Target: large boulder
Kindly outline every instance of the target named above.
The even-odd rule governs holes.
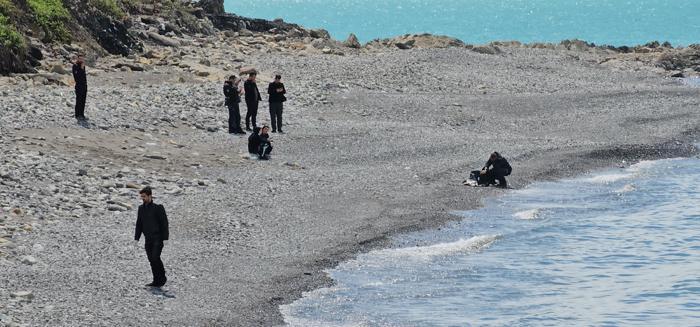
[[[26,73],[32,70],[30,66],[26,62],[23,54],[17,53],[17,51],[13,51],[6,47],[0,47],[0,75],[7,75],[13,73]]]
[[[200,0],[198,4],[198,6],[202,8],[206,14],[211,15],[221,15],[225,14],[224,4],[224,0]]]
[[[674,51],[669,51],[660,56],[656,64],[661,67],[667,70],[680,71],[690,68],[700,72],[700,45],[691,45],[689,47]]]
[[[344,42],[345,46],[352,48],[361,48],[361,45],[356,35],[352,33],[351,33],[346,41]]]

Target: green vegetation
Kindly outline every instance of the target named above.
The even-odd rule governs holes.
[[[99,10],[112,17],[118,19],[122,19],[127,16],[119,5],[115,0],[90,0],[90,3],[94,6]]]
[[[61,0],[27,0],[27,3],[31,9],[39,26],[41,26],[46,34],[46,41],[53,41],[66,42],[70,41],[70,35],[65,25],[70,17],[70,14],[64,6]]]
[[[14,4],[8,0],[0,0],[0,45],[12,49],[23,49],[26,45],[24,39],[11,21],[10,17],[16,16],[18,11]]]
[[[16,7],[11,1],[7,0],[0,0],[0,15],[7,17],[13,17],[17,15],[18,11]]]

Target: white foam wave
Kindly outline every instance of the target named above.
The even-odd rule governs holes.
[[[514,213],[513,216],[518,219],[525,220],[532,220],[536,219],[540,217],[542,211],[539,207],[535,209],[527,210]]]
[[[593,183],[607,184],[610,183],[625,179],[633,178],[636,174],[632,172],[626,172],[624,173],[613,173],[607,174],[597,175],[584,179],[585,181]]]
[[[420,246],[403,248],[380,250],[375,252],[374,255],[397,257],[411,257],[422,258],[448,255],[453,253],[466,252],[477,252],[486,248],[496,241],[501,236],[495,235],[480,235],[465,239],[461,239],[455,242],[443,243],[427,246]]]
[[[627,184],[622,188],[617,190],[616,193],[620,193],[618,194],[632,192],[636,190],[636,186],[633,184]]]

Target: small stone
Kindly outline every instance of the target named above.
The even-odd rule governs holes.
[[[218,178],[217,181],[218,182],[222,184],[227,184],[227,181],[222,178]]]
[[[145,159],[146,158],[157,160],[165,160],[168,159],[164,156],[160,155],[144,155]]]
[[[29,291],[16,291],[18,292],[13,292],[10,294],[11,298],[15,298],[24,301],[31,301],[34,297],[33,292]]]
[[[200,186],[207,186],[207,182],[203,180],[199,180],[198,182],[197,180],[197,184]]]
[[[78,174],[78,176],[86,176],[88,174],[87,170],[83,169],[79,169]]]
[[[23,216],[25,213],[25,211],[23,209],[19,208],[13,208],[12,211],[12,213],[19,216]]]
[[[135,189],[140,189],[143,188],[139,185],[135,183],[131,182],[127,182],[126,184],[126,188]]]
[[[108,206],[107,210],[110,211],[118,212],[122,212],[127,210],[126,208],[115,204],[116,205],[112,205]]]
[[[33,265],[37,263],[38,261],[36,258],[30,255],[29,255],[22,257],[21,260],[22,263],[28,265]]]

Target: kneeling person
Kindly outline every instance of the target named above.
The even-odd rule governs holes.
[[[273,148],[271,144],[271,140],[269,138],[269,126],[264,126],[261,128],[255,128],[253,132],[249,137],[248,143],[248,147],[249,153],[257,155],[259,159],[264,160],[268,160],[271,152]]]
[[[485,181],[484,184],[489,185],[495,184],[496,179],[498,182],[498,186],[505,188],[507,187],[507,182],[504,176],[508,176],[512,173],[512,168],[506,159],[497,152],[493,152],[483,168],[480,173],[481,174],[481,178]]]

